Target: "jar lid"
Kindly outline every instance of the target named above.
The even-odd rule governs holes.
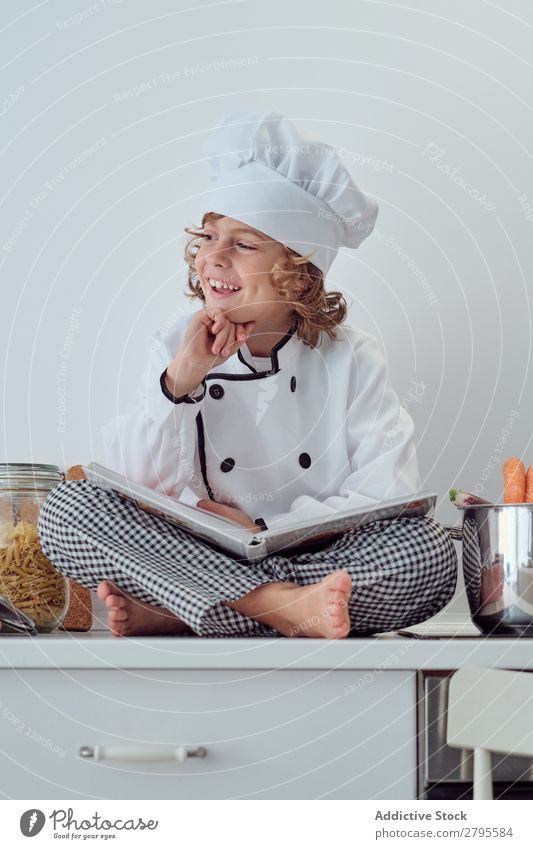
[[[18,463],[0,463],[0,489],[7,489],[14,488],[27,490],[44,489],[49,489],[53,487],[64,479],[64,475],[56,465],[44,464]]]

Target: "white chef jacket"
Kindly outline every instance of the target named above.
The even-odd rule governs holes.
[[[341,508],[369,506],[385,499],[414,494],[420,486],[414,441],[414,423],[388,381],[385,357],[377,339],[365,331],[342,324],[337,329],[337,342],[322,332],[316,348],[304,343],[291,328],[266,358],[253,357],[245,344],[223,364],[213,368],[196,389],[176,403],[165,395],[160,375],[173,360],[191,315],[182,315],[167,331],[155,333],[148,341],[149,359],[135,401],[125,413],[103,425],[102,432],[107,466],[133,480],[193,506],[200,499],[213,499],[239,508],[253,520],[260,519],[269,528],[282,528],[299,519],[328,517]]]

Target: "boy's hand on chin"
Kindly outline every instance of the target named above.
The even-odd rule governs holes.
[[[171,369],[176,366],[174,370],[181,373],[181,380],[188,367],[194,367],[195,373],[199,370],[206,374],[213,366],[220,365],[233,355],[250,336],[255,326],[256,322],[235,323],[230,320],[221,308],[207,309],[203,308],[192,314],[189,320],[178,350],[171,365]]]
[[[243,343],[247,342],[256,324],[253,320],[243,323],[232,323],[221,308],[197,310],[189,320],[178,350],[166,371],[167,388],[177,397],[187,394],[201,382],[210,369],[222,364],[237,352]]]
[[[261,531],[261,528],[254,523],[246,514],[239,509],[235,507],[210,500],[199,500],[196,506],[223,517],[231,520],[243,526],[249,530],[256,532]]]
[[[235,353],[249,337],[255,326],[255,321],[250,321],[243,323],[236,323],[230,320],[222,308],[204,309],[205,315],[203,319],[208,331],[211,353],[216,356],[214,364],[219,365]]]

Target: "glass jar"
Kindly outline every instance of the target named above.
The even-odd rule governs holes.
[[[70,598],[69,579],[56,569],[41,550],[37,524],[40,509],[50,491],[66,477],[57,466],[41,464],[5,463],[0,465],[0,595],[6,596],[14,606],[32,619],[38,632],[49,633],[61,625],[67,614]]]

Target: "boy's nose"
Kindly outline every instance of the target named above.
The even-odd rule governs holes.
[[[217,267],[222,267],[226,268],[230,266],[231,262],[228,256],[220,252],[213,256],[213,264]]]

